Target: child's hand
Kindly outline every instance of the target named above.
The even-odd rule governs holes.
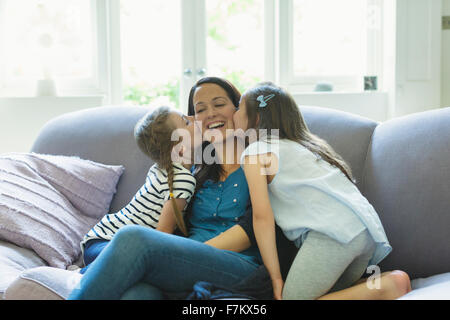
[[[284,285],[284,281],[280,278],[278,279],[276,279],[272,280],[273,291],[275,300],[282,300],[282,292]]]

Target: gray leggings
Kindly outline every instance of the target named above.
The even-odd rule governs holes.
[[[347,244],[343,244],[323,234],[314,231],[310,231],[299,250],[293,262],[286,279],[282,295],[284,299],[309,300],[316,299],[328,293],[341,290],[349,287],[359,280],[365,272],[369,262],[375,250],[375,243],[366,229]]]

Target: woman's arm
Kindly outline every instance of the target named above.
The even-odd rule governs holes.
[[[281,299],[281,295],[283,283],[280,268],[276,244],[275,229],[275,225],[273,213],[268,194],[267,177],[265,174],[265,169],[259,161],[259,156],[246,156],[244,164],[244,170],[249,188],[251,200],[253,208],[253,222],[255,235],[260,252],[264,263],[271,277],[274,289],[274,295],[276,299]]]
[[[235,225],[224,232],[213,238],[205,242],[207,244],[216,248],[226,250],[237,252],[243,251],[247,249],[251,246],[250,240],[247,234],[244,230],[240,225]]]
[[[172,200],[168,200],[164,205],[158,222],[157,230],[168,233],[172,234],[174,231],[176,227],[176,222],[175,213],[173,207]],[[185,208],[186,204],[186,199],[175,199],[178,208],[180,208],[180,212],[182,212],[182,209]]]

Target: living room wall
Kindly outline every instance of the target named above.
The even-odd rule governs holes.
[[[28,152],[42,127],[50,120],[62,114],[102,105],[103,101],[103,96],[92,96],[90,97],[39,97],[17,98],[0,98],[0,154],[10,152]]]

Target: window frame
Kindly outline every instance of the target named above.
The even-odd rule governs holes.
[[[90,0],[91,6],[93,53],[92,77],[87,79],[59,81],[56,83],[58,95],[105,95],[104,104],[119,104],[123,102],[122,82],[120,32],[120,0]],[[329,81],[334,84],[336,91],[363,92],[363,80],[356,77],[318,76],[299,77],[294,75],[293,44],[293,0],[264,0],[264,18],[265,59],[264,72],[266,80],[276,82],[293,92],[311,92],[315,84],[320,81]],[[380,18],[382,24],[377,31],[371,30],[368,34],[368,62],[367,69],[370,75],[378,75],[378,91],[383,87],[383,4],[384,0],[368,0],[369,4],[379,8]],[[22,81],[18,83],[6,83],[5,66],[0,62],[0,91],[6,92],[3,96],[28,96],[25,91],[34,93],[35,85],[34,81]],[[189,63],[196,71],[198,65],[204,65],[207,57],[198,54],[206,39],[198,39],[199,43],[196,47],[196,52],[193,57],[187,57],[191,60],[195,58],[195,63]],[[2,57],[4,50],[4,30],[1,17],[5,14],[4,5],[6,0],[0,0],[0,61],[4,61]],[[192,0],[194,5],[192,10],[204,12],[204,0]],[[205,34],[204,21],[199,19],[195,28]],[[189,7],[186,1],[182,1],[184,7]],[[183,79],[182,69],[179,76]],[[183,47],[187,46],[185,38]]]

